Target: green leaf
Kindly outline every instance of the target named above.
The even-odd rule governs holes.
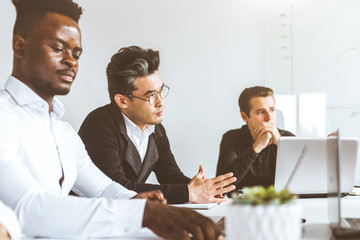
[[[235,197],[233,201],[233,204],[249,204],[253,205],[270,204],[277,205],[290,203],[294,201],[297,197],[296,195],[289,193],[287,189],[282,190],[278,192],[277,193],[273,185],[272,185],[267,188],[263,186],[259,186],[247,187],[243,188],[243,194],[239,197]]]

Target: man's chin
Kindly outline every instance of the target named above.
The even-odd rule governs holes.
[[[54,91],[56,93],[53,95],[67,95],[70,91],[70,85],[69,87],[59,88]]]
[[[153,121],[153,123],[154,125],[159,124],[163,121],[163,117],[159,117],[157,118]]]

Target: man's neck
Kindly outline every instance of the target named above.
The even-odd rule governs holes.
[[[46,102],[49,106],[49,113],[51,112],[53,107],[52,104],[54,97],[55,96],[44,96],[44,95],[39,93],[32,84],[28,83],[30,82],[25,80],[24,79],[21,75],[15,73],[17,72],[13,70],[12,75],[14,77],[25,84],[26,85],[34,92]]]
[[[141,131],[143,133],[146,128],[147,128],[148,124],[139,124],[135,122],[130,118],[128,114],[127,114],[122,111],[122,113],[127,119],[128,120],[133,124],[137,126]]]

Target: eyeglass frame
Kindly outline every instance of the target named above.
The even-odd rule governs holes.
[[[150,96],[149,99],[146,99],[135,96],[131,94],[125,94],[130,98],[137,98],[137,99],[149,102],[150,106],[151,105],[155,104],[158,99],[159,95],[161,99],[162,99],[166,98],[170,90],[170,87],[163,83],[163,84],[160,91],[157,91],[155,90],[150,93],[156,93],[156,99],[155,97],[154,103],[150,103]],[[162,91],[164,87],[168,89],[168,92],[165,97],[162,97],[161,95],[161,91]]]

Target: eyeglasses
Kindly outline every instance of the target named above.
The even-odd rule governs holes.
[[[163,84],[161,90],[159,91],[153,91],[149,93],[149,98],[147,99],[142,98],[131,95],[133,94],[128,94],[128,97],[133,97],[144,101],[148,101],[150,105],[154,105],[157,100],[159,95],[161,99],[162,99],[166,98],[169,92],[169,88],[170,89],[167,85]]]

